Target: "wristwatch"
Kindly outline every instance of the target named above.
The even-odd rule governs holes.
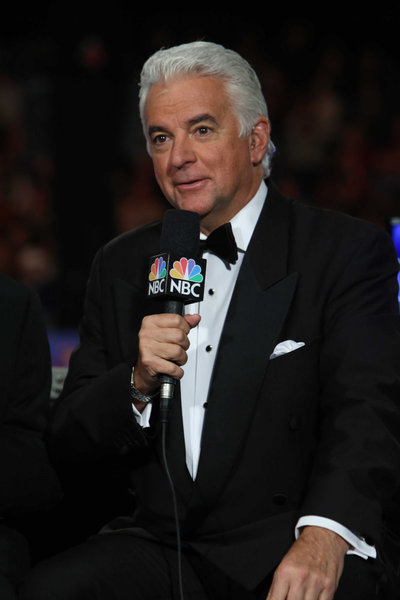
[[[158,390],[154,393],[150,395],[143,394],[142,392],[135,387],[134,382],[134,368],[132,368],[130,384],[131,395],[131,399],[146,403],[148,403],[153,399],[159,395],[159,390]]]

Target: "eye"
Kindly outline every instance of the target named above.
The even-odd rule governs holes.
[[[165,143],[167,140],[167,135],[165,134],[158,134],[152,138],[152,143],[156,145],[160,145]]]
[[[197,131],[200,136],[204,136],[208,134],[211,130],[210,127],[203,125],[199,127],[198,127]]]

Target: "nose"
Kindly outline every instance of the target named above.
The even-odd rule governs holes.
[[[169,160],[170,167],[174,169],[181,169],[187,165],[193,163],[196,159],[196,157],[191,140],[186,136],[180,136],[174,138],[173,143],[171,149]]]

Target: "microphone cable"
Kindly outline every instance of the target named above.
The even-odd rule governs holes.
[[[161,262],[165,270],[166,265],[163,257],[164,252],[169,257],[176,258],[178,262],[184,261],[185,266],[195,262],[193,257],[198,257],[200,232],[200,218],[198,214],[191,211],[171,209],[166,211],[163,218],[160,242],[160,250],[161,256],[151,258],[156,260],[151,268],[154,278],[158,273],[158,268]],[[166,449],[166,437],[168,420],[169,402],[174,396],[176,380],[169,376],[160,374],[160,414],[162,441],[162,455],[163,465],[171,491],[175,523],[178,571],[179,600],[184,600],[182,569],[182,552],[181,537],[178,508],[174,484],[169,468]],[[163,312],[182,315],[184,304],[193,301],[185,292],[174,293],[165,289],[165,293],[160,295],[160,300],[163,300]],[[199,275],[201,269],[197,264],[194,282],[204,282],[204,276]],[[168,280],[170,274],[164,271],[162,276]],[[153,292],[149,287],[149,295],[153,297]],[[200,283],[196,283],[198,288]]]
[[[180,600],[184,600],[182,569],[182,557],[181,538],[179,518],[175,489],[172,477],[169,469],[166,450],[166,435],[168,420],[168,399],[161,399],[160,404],[160,417],[162,433],[162,452],[163,464],[171,491],[173,506],[175,523],[176,537],[177,559],[178,583]]]

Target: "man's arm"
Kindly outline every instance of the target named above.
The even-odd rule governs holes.
[[[343,273],[337,275],[335,286],[326,302],[324,336],[321,344],[320,361],[320,378],[321,392],[319,422],[319,440],[315,453],[312,470],[300,515],[317,515],[334,520],[366,539],[368,543],[380,545],[382,532],[382,511],[392,500],[393,495],[399,484],[400,462],[400,370],[400,327],[397,297],[397,277],[398,263],[390,240],[382,231],[360,240]]]
[[[360,536],[351,531],[339,523],[326,518],[313,515],[300,517],[295,529],[295,537],[298,538],[303,528],[307,526],[312,526],[326,528],[336,533],[348,543],[349,547],[347,554],[354,554],[366,560],[370,558],[376,559],[377,555],[376,548],[368,543]]]
[[[116,359],[110,348],[105,321],[110,315],[110,321],[115,308],[110,294],[111,282],[105,273],[104,260],[104,249],[101,249],[94,259],[87,285],[83,315],[80,325],[80,342],[71,355],[67,374],[62,391],[52,410],[48,440],[49,448],[53,460],[58,463],[71,463],[122,454],[129,449],[148,446],[148,439],[136,421],[132,408],[130,388],[132,365],[136,359],[136,352],[130,357]],[[112,334],[116,339],[116,334],[113,330]],[[130,315],[123,315],[127,320]]]
[[[397,261],[391,244],[382,232],[361,240],[348,259],[347,267],[338,276],[326,303],[324,329],[320,361],[321,367],[321,392],[319,443],[316,449],[313,469],[300,515],[316,515],[330,519],[366,538],[368,543],[377,546],[382,543],[383,521],[385,510],[399,484],[400,462],[400,380],[399,375],[400,353],[400,332],[397,299]],[[337,533],[318,527],[310,526],[305,528],[276,570],[268,600],[312,600],[333,598],[343,567],[344,557],[350,546]]]
[[[129,450],[146,447],[150,442],[148,431],[139,425],[132,406],[131,389],[131,372],[134,365],[134,384],[143,394],[150,394],[159,387],[157,374],[161,372],[180,378],[183,373],[181,366],[186,360],[186,350],[188,346],[187,334],[191,326],[197,323],[193,315],[185,318],[169,314],[145,316],[137,331],[132,331],[133,345],[137,350],[128,358],[116,360],[116,353],[110,351],[110,329],[111,315],[115,312],[114,298],[108,297],[106,292],[112,287],[111,276],[104,267],[104,251],[100,250],[94,261],[86,292],[84,314],[80,329],[80,343],[71,356],[69,368],[63,391],[56,405],[52,418],[50,445],[52,455],[56,461],[72,462],[87,458],[99,458],[124,453]],[[136,403],[135,407],[140,412],[144,407],[144,403]],[[114,329],[112,333],[114,346],[117,337]],[[122,315],[128,320],[129,315]]]

